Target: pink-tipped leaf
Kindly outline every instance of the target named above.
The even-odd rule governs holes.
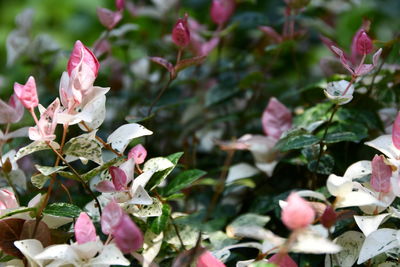
[[[119,223],[114,229],[112,234],[114,238],[116,244],[121,251],[125,254],[130,253],[139,249],[143,246],[144,237],[141,231],[128,215],[124,213],[121,218]]]
[[[36,85],[35,80],[31,75],[25,85],[24,85],[18,83],[14,83],[14,91],[19,100],[20,100],[25,107],[25,108],[29,109],[37,107],[39,102],[38,98]]]
[[[110,174],[112,178],[112,181],[116,190],[119,191],[126,190],[127,186],[127,177],[125,173],[121,168],[113,166],[112,165],[109,169]]]
[[[78,244],[82,244],[93,241],[96,241],[97,237],[96,232],[96,230],[91,219],[90,218],[85,212],[81,212],[75,224],[74,230],[75,234],[75,237]]]
[[[81,63],[88,65],[88,66],[95,76],[97,76],[100,65],[97,59],[91,50],[84,46],[82,42],[78,40],[75,44],[67,65],[67,70],[69,75],[71,76],[73,70],[80,65],[81,61],[83,62]]]

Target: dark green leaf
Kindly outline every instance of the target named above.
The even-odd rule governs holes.
[[[195,181],[206,174],[207,173],[201,170],[193,169],[195,170],[187,170],[180,173],[174,178],[172,180],[165,188],[163,191],[166,196],[170,195],[190,185]]]
[[[322,155],[320,160],[318,164],[318,169],[316,169],[317,167],[317,159],[313,160],[308,163],[308,168],[311,172],[315,172],[321,174],[327,175],[331,174],[333,169],[334,165],[335,162],[333,157],[327,154],[323,155]]]
[[[171,207],[167,204],[163,204],[162,211],[162,215],[157,217],[151,221],[150,227],[151,231],[158,235],[159,234],[163,231],[164,231],[165,228],[169,219],[171,212]]]
[[[289,135],[285,137],[278,141],[276,148],[282,151],[287,151],[295,149],[299,149],[304,147],[313,145],[319,142],[320,140],[319,138],[311,134],[301,134],[297,135],[295,134],[293,135]]]
[[[80,208],[72,204],[66,203],[55,203],[48,205],[43,212],[43,213],[56,216],[60,216],[64,217],[75,218],[79,217],[79,216],[82,211]]]
[[[162,171],[156,172],[152,177],[146,186],[146,189],[150,190],[150,191],[157,187],[166,177],[170,174],[177,164],[179,160],[183,154],[183,152],[179,152],[170,155],[166,157],[174,166],[170,168],[166,169]]]

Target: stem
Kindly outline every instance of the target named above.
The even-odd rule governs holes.
[[[155,105],[159,100],[165,91],[167,90],[171,83],[174,79],[170,77],[167,83],[160,91],[157,96],[153,101],[150,106],[149,110],[147,114],[147,117],[150,116]]]
[[[175,231],[180,243],[181,247],[181,249],[184,249],[185,248],[183,240],[181,236],[178,228],[174,221],[174,217],[173,219],[172,215],[169,215],[169,217],[173,226]]]

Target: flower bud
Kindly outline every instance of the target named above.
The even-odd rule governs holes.
[[[219,25],[222,25],[226,23],[232,15],[235,9],[235,0],[213,0],[210,11],[211,18],[213,22]]]
[[[175,25],[172,32],[172,39],[175,44],[180,47],[186,47],[190,42],[190,33],[187,21],[188,17],[188,16],[186,13],[184,18],[179,18]]]
[[[115,4],[117,9],[119,10],[123,10],[125,7],[125,0],[115,0]]]
[[[373,48],[373,44],[371,39],[369,37],[365,31],[363,31],[357,36],[356,43],[356,50],[358,54],[365,55],[371,53]]]
[[[31,75],[25,85],[23,85],[18,83],[14,83],[14,91],[18,98],[27,109],[35,108],[38,104],[39,103],[38,98],[35,80]]]
[[[291,193],[287,199],[287,205],[282,209],[281,218],[283,222],[289,229],[294,230],[305,228],[313,222],[315,216],[315,212],[309,203],[295,193]]]

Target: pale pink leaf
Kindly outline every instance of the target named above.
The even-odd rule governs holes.
[[[22,103],[27,109],[35,108],[38,104],[39,103],[38,98],[35,80],[31,75],[25,85],[23,85],[18,83],[14,83],[14,91],[16,95]]]
[[[97,14],[100,21],[102,25],[106,27],[109,30],[113,29],[118,23],[122,18],[122,14],[121,11],[115,11],[115,12],[106,8],[97,8]]]
[[[150,57],[149,59],[153,62],[158,64],[167,69],[171,76],[174,77],[175,77],[175,70],[173,64],[166,60],[166,59],[159,57]]]
[[[260,26],[259,29],[269,37],[276,43],[281,43],[283,39],[281,35],[276,32],[275,29],[269,26]]]
[[[179,62],[175,67],[175,72],[178,73],[178,72],[191,66],[202,64],[205,60],[207,56],[206,55],[202,55],[202,56],[193,57],[193,58],[186,59],[179,61]]]
[[[0,192],[0,213],[1,215],[1,210],[5,209],[9,209],[18,208],[19,206],[19,205],[13,192],[10,191],[6,189],[1,189]]]
[[[106,193],[107,192],[113,192],[117,191],[113,183],[113,182],[107,180],[99,182],[96,186],[96,189],[100,192]]]
[[[112,165],[109,169],[110,174],[112,178],[112,181],[116,190],[119,191],[125,190],[126,189],[127,181],[127,177],[125,173],[121,168],[113,166]]]
[[[386,193],[390,192],[391,186],[391,182],[392,170],[390,166],[385,163],[385,158],[381,155],[382,156],[375,155],[371,163],[372,168],[372,172],[371,176],[370,183],[372,187],[375,191],[380,192]]]
[[[119,223],[114,229],[112,234],[114,238],[116,244],[121,251],[125,254],[130,253],[139,249],[142,248],[144,239],[143,235],[141,231],[128,215],[124,213],[121,218]]]
[[[376,66],[377,66],[378,62],[382,52],[382,48],[380,48],[373,56],[373,65]]]
[[[285,131],[289,130],[292,126],[292,116],[290,110],[275,98],[273,96],[270,100],[266,108],[263,113],[262,118],[262,124],[264,132],[266,135],[278,140]]]
[[[115,228],[118,226],[123,215],[124,214],[122,209],[115,200],[112,200],[104,207],[103,212],[101,216],[101,224],[102,232],[107,235],[112,234]]]
[[[196,264],[196,267],[225,267],[226,265],[212,255],[209,251],[204,251],[199,257]]]
[[[24,106],[15,94],[13,94],[10,98],[8,103],[6,103],[0,99],[0,123],[15,123],[21,120],[22,117],[24,112]]]
[[[306,227],[312,223],[315,217],[315,212],[309,203],[295,193],[291,193],[287,199],[287,205],[282,209],[281,218],[283,222],[289,229],[294,230],[300,229]]]
[[[57,119],[58,113],[60,106],[60,101],[57,97],[47,108],[41,115],[37,126],[29,128],[29,138],[35,141],[39,140],[44,141],[50,141],[54,140],[56,136],[54,134],[57,124]]]
[[[210,41],[205,42],[200,45],[200,56],[207,56],[213,50],[217,47],[220,41],[220,39],[219,37],[215,37],[209,40]]]
[[[298,267],[297,263],[286,253],[282,254],[279,253],[274,255],[267,261],[270,263],[275,263],[277,266],[282,267]]]
[[[77,220],[74,227],[75,237],[78,244],[82,244],[93,241],[96,241],[97,237],[96,232],[96,230],[90,218],[85,212],[81,212],[80,215]]]
[[[392,140],[393,144],[396,148],[400,150],[400,112],[399,112],[394,122],[392,130]]]
[[[128,155],[128,159],[129,159],[133,158],[136,164],[142,164],[145,160],[147,156],[147,150],[140,144],[138,144],[129,151]]]
[[[96,76],[97,76],[100,65],[97,59],[91,50],[84,46],[82,42],[78,40],[75,44],[67,65],[68,74],[71,76],[73,70],[80,65],[81,62],[89,66],[95,77]]]
[[[367,74],[373,70],[374,69],[374,65],[370,64],[361,64],[363,65],[359,65],[356,69],[354,73],[355,75],[356,76],[362,76]]]

